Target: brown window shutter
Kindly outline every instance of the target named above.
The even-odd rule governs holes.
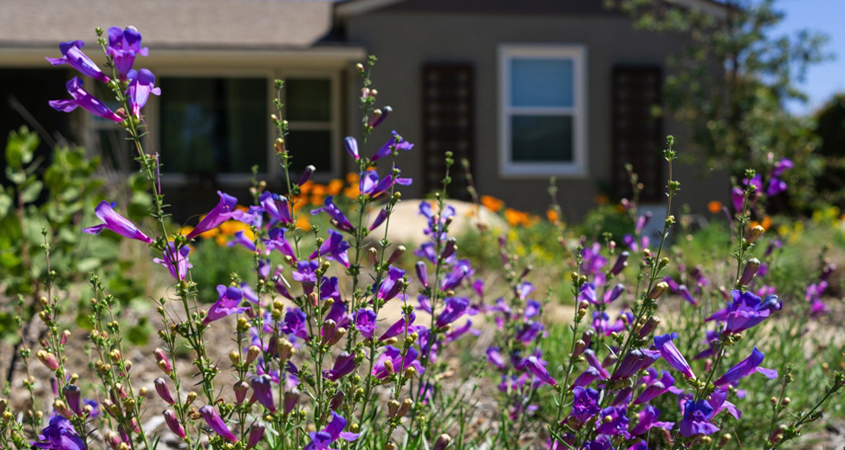
[[[662,161],[663,127],[662,118],[652,113],[653,108],[662,104],[662,69],[656,66],[640,67],[622,67],[613,68],[612,83],[612,126],[613,130],[611,184],[613,194],[619,198],[631,198],[632,189],[625,165],[630,163],[643,186],[640,199],[646,201],[662,199],[663,188]]]
[[[424,169],[423,188],[426,193],[442,188],[442,181],[445,176],[445,152],[452,151],[455,162],[450,171],[452,182],[448,188],[449,197],[468,200],[467,177],[460,160],[469,159],[472,168],[474,161],[474,71],[472,65],[462,64],[425,64],[422,70],[422,116]]]

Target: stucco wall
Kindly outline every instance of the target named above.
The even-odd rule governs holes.
[[[515,206],[539,212],[545,210],[549,202],[547,192],[548,178],[501,179],[498,174],[498,93],[497,50],[499,43],[549,43],[582,44],[587,46],[588,122],[588,153],[589,177],[557,179],[566,219],[576,220],[592,207],[600,185],[609,183],[611,138],[611,73],[615,64],[663,64],[668,53],[679,48],[681,37],[634,31],[628,19],[613,15],[543,16],[521,16],[466,13],[460,14],[390,11],[382,11],[348,19],[346,30],[349,41],[360,43],[379,58],[373,77],[375,87],[379,90],[380,105],[390,104],[395,110],[384,129],[378,131],[372,145],[381,144],[394,128],[412,142],[422,140],[420,69],[427,62],[471,63],[475,68],[476,148],[475,177],[480,192],[501,198]],[[728,193],[726,177],[719,174],[705,178],[701,164],[676,168],[677,178],[681,180],[683,189],[678,199],[680,203],[689,203],[694,210],[704,210],[706,203],[714,199],[724,200]],[[403,174],[418,178],[422,175],[421,152],[411,152],[399,156]],[[665,120],[664,132],[675,135],[680,151],[688,151],[688,132],[672,120]],[[350,130],[358,130],[359,117],[354,96],[360,88],[357,77],[350,77]],[[416,196],[423,195],[418,184],[408,192]]]

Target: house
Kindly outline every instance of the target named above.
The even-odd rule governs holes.
[[[681,153],[688,142],[684,128],[670,119],[652,115],[653,106],[660,104],[666,56],[683,48],[683,37],[635,31],[629,18],[604,8],[602,0],[350,0],[344,2],[265,0],[44,0],[37,2],[0,0],[0,134],[25,123],[40,130],[47,141],[66,139],[100,153],[118,175],[133,168],[132,153],[114,126],[81,113],[63,114],[46,108],[46,100],[65,97],[64,82],[72,76],[67,66],[51,67],[43,58],[58,55],[58,42],[83,38],[88,56],[98,57],[94,27],[134,25],[151,53],[135,62],[155,72],[163,96],[151,99],[146,109],[152,147],[163,155],[163,185],[174,210],[197,214],[217,200],[201,193],[216,187],[246,199],[251,167],[255,165],[271,187],[280,186],[282,174],[272,147],[274,132],[268,117],[273,110],[274,78],[287,80],[282,96],[291,130],[286,142],[294,157],[294,171],[313,163],[320,181],[340,177],[354,166],[341,147],[344,135],[361,135],[358,102],[361,86],[354,66],[372,53],[379,58],[372,76],[381,105],[392,105],[394,112],[370,139],[366,151],[372,152],[395,130],[417,147],[399,157],[404,176],[414,177],[414,184],[405,190],[406,197],[420,197],[439,186],[446,150],[470,161],[477,189],[517,207],[539,212],[547,208],[549,177],[556,177],[565,218],[580,219],[602,193],[618,198],[630,192],[625,163],[633,164],[643,184],[643,201],[660,201],[666,176],[662,154],[666,134],[676,134]],[[684,188],[680,201],[702,211],[709,200],[727,198],[728,184],[724,174],[704,178],[700,165],[685,165],[675,171]],[[726,14],[722,5],[711,0],[675,0],[678,8],[700,8],[718,16]],[[459,163],[453,169],[453,194],[465,196],[466,177]],[[109,96],[90,79],[85,85],[106,102]]]

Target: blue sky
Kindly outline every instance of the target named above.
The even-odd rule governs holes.
[[[811,97],[807,105],[789,105],[792,111],[798,113],[806,113],[811,112],[826,102],[834,93],[845,92],[845,0],[779,0],[774,5],[787,13],[785,19],[778,27],[777,34],[788,33],[793,35],[797,31],[805,28],[818,30],[827,34],[830,39],[827,45],[826,50],[835,54],[835,60],[813,66],[808,72],[806,80],[800,87]]]

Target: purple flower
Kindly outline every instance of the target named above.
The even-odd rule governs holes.
[[[452,342],[458,339],[468,332],[476,336],[480,335],[480,330],[472,329],[472,320],[467,320],[461,327],[454,328],[445,334],[444,337],[445,342]]]
[[[286,239],[284,229],[280,228],[274,228],[269,231],[268,235],[269,239],[262,239],[265,244],[265,247],[268,254],[274,250],[277,250],[284,255],[290,257],[293,262],[297,261],[294,251],[290,244]]]
[[[619,283],[620,284],[615,285],[611,290],[606,292],[602,301],[606,304],[608,304],[619,298],[624,291],[625,287],[623,284]]]
[[[287,198],[268,192],[263,192],[259,198],[260,203],[263,209],[270,217],[275,222],[280,222],[284,224],[289,224],[293,222],[288,201]]]
[[[146,104],[151,94],[158,96],[161,94],[160,88],[154,86],[155,78],[154,74],[147,69],[142,68],[137,73],[133,72],[130,76],[131,80],[128,86],[126,93],[131,114],[136,117],[140,117],[140,111]]]
[[[323,372],[323,376],[331,381],[335,381],[351,373],[356,367],[354,355],[347,352],[343,352],[338,355],[331,370],[326,370]]]
[[[627,265],[628,265],[627,261],[630,255],[629,251],[622,251],[616,261],[612,267],[609,274],[615,276],[622,272]]]
[[[405,273],[403,270],[390,266],[388,270],[387,278],[383,280],[377,292],[377,298],[386,301],[393,299],[398,295],[404,286],[403,280]]]
[[[678,292],[679,296],[694,306],[698,306],[698,302],[694,299],[692,295],[688,289],[685,285],[680,285],[678,288]]]
[[[387,218],[389,214],[389,207],[386,206],[380,210],[378,214],[372,223],[368,228],[369,231],[372,231],[380,226]]]
[[[159,377],[154,380],[155,389],[159,396],[167,403],[171,405],[175,404],[175,402],[164,379]]]
[[[591,304],[597,304],[597,297],[594,283],[586,283],[580,287],[578,299],[576,300],[580,301],[585,300]]]
[[[721,411],[726,410],[736,419],[740,419],[742,415],[741,411],[732,403],[727,400],[728,391],[724,390],[716,390],[711,396],[709,402],[714,409],[712,417],[716,417]],[[737,392],[739,396],[739,391],[737,391]],[[742,398],[741,394],[739,398]]]
[[[95,208],[95,213],[98,218],[105,223],[103,224],[83,229],[83,232],[90,234],[99,234],[103,229],[107,229],[127,238],[138,240],[150,244],[153,240],[140,231],[138,228],[127,219],[113,210],[116,204],[103,201]]]
[[[374,162],[391,154],[393,146],[398,150],[410,151],[415,145],[406,141],[394,131],[391,131],[394,137],[386,142],[376,153],[370,160]]]
[[[658,422],[660,411],[648,404],[646,408],[638,413],[639,421],[637,425],[630,433],[631,435],[636,436],[647,433],[651,428],[656,427],[671,430],[675,424],[671,422]]]
[[[782,159],[774,164],[771,174],[774,177],[778,177],[782,176],[785,171],[794,168],[794,163],[790,159],[786,158],[782,158]]]
[[[681,353],[674,345],[672,341],[678,337],[677,333],[673,333],[654,337],[654,343],[661,355],[667,363],[688,378],[695,379],[695,375],[687,362]]]
[[[357,141],[354,137],[349,136],[344,139],[344,145],[346,150],[355,160],[359,160],[360,158]]]
[[[731,193],[731,197],[732,203],[736,212],[741,211],[743,206],[744,200],[744,193],[742,189],[738,187],[732,189]]]
[[[778,378],[778,371],[763,368],[758,366],[763,362],[765,355],[755,347],[750,356],[727,371],[724,375],[714,382],[714,385],[718,387],[733,383],[754,373],[760,373],[770,379]]]
[[[572,384],[573,387],[585,387],[590,385],[594,381],[598,378],[604,378],[598,370],[594,367],[590,366],[575,379]]]
[[[375,198],[387,191],[395,184],[407,186],[411,184],[412,180],[409,178],[394,178],[392,174],[389,174],[380,180],[377,171],[369,171],[359,179],[359,189],[360,193]]]
[[[176,416],[173,412],[169,410],[165,410],[162,414],[168,427],[172,432],[184,440],[187,436],[183,427]]]
[[[295,336],[303,339],[308,340],[308,333],[306,327],[307,316],[303,311],[298,308],[288,308],[284,318],[285,325],[283,326],[281,331],[286,334]]]
[[[633,401],[633,405],[636,405],[646,403],[668,391],[674,385],[675,380],[668,371],[663,371],[660,380],[655,379],[647,385],[646,389]]]
[[[637,218],[635,228],[635,232],[638,236],[650,221],[653,215],[650,211]]]
[[[253,395],[251,401],[251,403],[256,400],[268,410],[272,412],[276,412],[276,407],[273,400],[271,377],[265,374],[254,377],[251,382],[251,386],[253,390]]]
[[[459,318],[466,314],[468,308],[470,303],[468,298],[460,297],[450,297],[445,300],[446,305],[443,311],[441,312],[436,321],[436,327],[441,328],[452,323]]]
[[[123,79],[128,76],[132,68],[137,55],[148,56],[148,48],[141,46],[141,34],[133,27],[128,27],[123,30],[117,27],[111,27],[108,31],[108,43],[107,54],[114,59],[115,67],[122,76]]]
[[[351,245],[343,239],[343,235],[333,230],[328,230],[329,238],[322,243],[318,251],[316,251],[310,255],[309,259],[314,259],[319,255],[341,263],[344,267],[349,267],[350,264],[347,252]]]
[[[375,364],[372,373],[375,376],[380,380],[390,375],[385,362],[389,360],[395,372],[402,373],[407,367],[412,367],[416,370],[417,374],[421,374],[425,371],[420,363],[416,360],[419,355],[418,351],[413,347],[409,347],[404,358],[402,356],[402,352],[397,348],[387,345],[384,353],[380,355]]]
[[[719,340],[719,333],[715,331],[707,330],[706,335],[705,343],[708,344],[708,348],[703,351],[694,357],[693,359],[696,360],[707,358],[713,356],[715,353],[715,345]]]
[[[233,314],[241,314],[251,308],[247,307],[238,307],[243,297],[241,289],[234,287],[227,287],[223,285],[218,285],[217,289],[219,296],[219,300],[209,308],[208,313],[202,322],[203,326],[212,322]]]
[[[573,403],[570,415],[577,423],[582,424],[601,411],[599,404],[599,395],[598,391],[589,388],[585,388],[578,386],[573,389]]]
[[[361,309],[356,312],[355,316],[356,328],[365,339],[371,339],[377,326],[376,325],[377,314],[371,310],[367,309]]]
[[[766,191],[766,195],[770,197],[774,196],[782,192],[785,192],[788,188],[787,183],[780,179],[776,177],[772,177],[769,181],[769,183]]]
[[[441,289],[445,291],[456,288],[465,278],[473,275],[474,271],[471,267],[469,260],[462,259],[455,264],[454,268],[450,274],[446,276],[441,285]]]
[[[193,267],[188,260],[188,255],[191,247],[185,246],[176,251],[174,242],[169,242],[168,247],[162,254],[162,258],[154,258],[153,262],[161,265],[167,268],[172,276],[176,279],[180,281],[184,280],[187,275],[188,269]]]
[[[235,209],[238,200],[233,197],[218,191],[220,199],[217,205],[206,215],[200,221],[197,225],[186,237],[190,240],[208,231],[217,227],[224,222],[231,219],[238,220],[249,224],[252,220],[252,216],[239,210]]]
[[[331,411],[332,419],[322,431],[310,432],[311,442],[305,446],[304,450],[326,450],[334,442],[339,438],[349,441],[355,441],[359,436],[359,434],[342,431],[347,423],[346,419],[339,415],[335,411]]]
[[[385,332],[380,338],[379,341],[384,341],[388,339],[399,335],[405,332],[407,328],[413,324],[415,320],[415,313],[411,312],[410,317],[404,317],[400,319],[388,328]]]
[[[102,82],[107,83],[111,80],[104,74],[90,58],[81,51],[84,44],[81,40],[64,42],[59,45],[60,50],[62,54],[62,58],[46,58],[53,66],[67,64],[69,65],[84,75]]]
[[[713,409],[707,400],[702,399],[697,401],[689,400],[685,403],[683,418],[680,422],[679,426],[679,430],[682,435],[686,437],[690,437],[700,435],[708,435],[720,431],[718,427],[708,422],[713,416]]]
[[[740,333],[759,324],[773,312],[782,309],[782,304],[776,295],[767,296],[764,300],[749,292],[740,293],[737,289],[731,292],[733,300],[727,309],[725,318],[726,324],[724,333]],[[717,312],[709,320],[716,316]]]
[[[94,115],[118,123],[122,121],[123,119],[110,110],[103,102],[93,96],[82,88],[82,83],[77,76],[66,83],[66,86],[68,91],[73,98],[69,100],[53,100],[49,101],[49,105],[55,110],[63,112],[70,112],[80,107]]]
[[[248,450],[256,446],[263,438],[265,431],[266,427],[262,422],[257,422],[251,426],[248,437],[248,442],[246,448]]]
[[[238,441],[238,440],[227,427],[225,423],[212,405],[204,405],[199,411],[210,428],[219,436],[233,443]]]
[[[628,378],[636,374],[640,371],[650,366],[660,358],[661,354],[655,351],[635,349],[629,352],[622,360],[618,368],[611,378],[612,381]]]
[[[526,323],[520,326],[516,335],[515,338],[520,341],[527,344],[533,341],[538,337],[539,333],[543,331],[544,327],[541,323],[532,321],[533,322]]]
[[[38,441],[30,442],[34,447],[45,450],[86,450],[85,442],[79,437],[70,421],[62,416],[57,415],[50,419],[49,426],[42,430],[42,434],[38,435]]]
[[[543,362],[534,356],[529,356],[525,361],[525,367],[541,381],[545,383],[549,384],[553,386],[557,385],[556,381],[552,377],[544,366]]]
[[[316,215],[324,211],[332,220],[333,225],[341,231],[351,232],[354,228],[347,218],[337,206],[333,202],[333,196],[328,196],[324,202],[324,206],[320,208],[317,208],[311,211],[311,215]]]
[[[595,242],[591,247],[584,248],[582,252],[582,272],[588,276],[597,274],[607,263],[607,259],[600,254],[601,248],[599,243]]]
[[[486,351],[488,361],[499,369],[504,371],[505,367],[505,361],[499,352],[499,347],[489,347]]]
[[[229,247],[233,247],[237,245],[241,245],[250,251],[255,251],[256,249],[254,241],[246,237],[245,231],[239,231],[235,233],[234,240],[226,244]]]
[[[630,438],[630,434],[628,432],[628,424],[629,420],[626,414],[626,409],[611,406],[603,409],[600,414],[601,421],[596,431],[597,433],[610,436],[615,435],[621,435],[626,438]]]
[[[589,365],[594,368],[598,372],[601,379],[606,379],[610,377],[609,372],[602,366],[593,350],[589,349],[584,352],[584,355]]]

